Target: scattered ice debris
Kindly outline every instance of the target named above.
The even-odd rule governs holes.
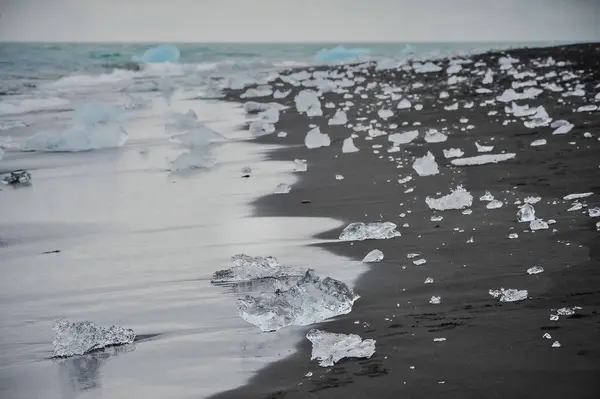
[[[520,208],[518,212],[517,213],[517,220],[520,222],[531,222],[535,220],[535,210],[534,208],[531,204],[527,203],[520,207]]]
[[[330,367],[343,358],[370,358],[375,352],[375,340],[369,339],[362,340],[361,337],[355,334],[337,334],[315,329],[311,329],[306,336],[312,343],[312,349],[311,360],[319,360],[320,367]]]
[[[449,75],[453,75],[458,73],[462,70],[462,66],[459,64],[451,64],[446,70],[447,74]]]
[[[295,165],[294,171],[297,172],[306,172],[307,170],[307,160],[303,159],[294,159],[294,167]]]
[[[486,205],[486,208],[489,209],[497,209],[503,206],[503,202],[502,202],[498,200],[494,199]]]
[[[439,296],[432,296],[429,301],[430,304],[440,304],[441,302],[441,297]]]
[[[516,153],[505,153],[501,154],[488,154],[471,157],[454,159],[450,162],[454,165],[459,166],[465,166],[480,165],[492,163],[496,163],[512,159],[516,157]]]
[[[424,282],[424,284],[430,284],[434,283],[434,279],[431,277],[427,277]]]
[[[249,178],[251,175],[252,171],[250,167],[243,167],[241,171],[241,176],[244,178]]]
[[[562,198],[565,200],[570,200],[583,198],[588,197],[594,194],[593,192],[587,192],[583,193],[576,193],[567,195]]]
[[[365,257],[362,262],[365,263],[374,263],[381,262],[384,258],[384,254],[380,250],[376,249],[368,253]]]
[[[510,233],[509,236],[510,239],[514,239],[518,238],[518,234],[516,233]]]
[[[427,263],[426,259],[422,258],[418,259],[417,259],[413,261],[413,264],[417,266],[423,265],[423,264]]]
[[[596,217],[600,217],[600,207],[593,207],[595,208],[590,208],[588,209],[588,213],[589,217],[595,218]]]
[[[254,257],[244,254],[237,254],[231,257],[231,268],[218,271],[213,274],[212,283],[237,283],[268,278],[285,278],[294,276],[299,277],[303,275],[305,271],[294,270],[288,267],[282,266],[277,259],[271,256],[265,257]]]
[[[547,144],[547,140],[545,139],[538,139],[531,142],[530,146],[536,147],[537,146],[542,146]]]
[[[508,289],[500,288],[500,290],[489,290],[489,294],[495,298],[499,298],[499,302],[512,302],[521,301],[527,299],[528,295],[528,291],[526,290]]]
[[[31,175],[28,171],[24,170],[16,170],[11,172],[1,180],[2,184],[15,186],[22,185],[31,185]]]
[[[412,166],[415,171],[421,176],[429,176],[439,174],[439,169],[434,156],[430,151],[425,156],[418,158],[414,161]]]
[[[436,210],[442,210],[461,209],[469,207],[472,205],[473,199],[472,195],[461,186],[460,185],[454,190],[452,190],[451,194],[438,198],[426,197],[425,201],[430,208]]]
[[[348,225],[340,234],[339,239],[343,241],[361,241],[369,239],[390,239],[402,235],[396,229],[397,225],[390,222],[377,222],[369,223],[355,222]]]
[[[277,194],[286,194],[290,192],[291,190],[291,186],[287,184],[284,183],[280,183],[275,189],[274,193]]]
[[[446,338],[441,337],[439,338],[434,338],[433,341],[436,342],[442,342],[446,341]]]
[[[543,272],[545,272],[544,271],[543,267],[539,266],[534,266],[528,269],[527,268],[527,273],[531,275],[539,274]]]
[[[548,223],[544,221],[541,219],[536,219],[530,222],[530,229],[531,231],[535,231],[544,229],[548,229],[549,227]]]
[[[135,62],[152,63],[175,63],[179,61],[180,56],[180,52],[177,46],[167,44],[162,44],[151,48],[145,51],[143,55],[139,56],[134,55],[131,59]]]
[[[388,136],[388,140],[396,145],[407,144],[411,142],[418,137],[419,133],[418,130],[412,130],[414,131],[410,131],[401,133],[395,133]]]
[[[429,143],[437,143],[446,141],[448,137],[444,134],[435,129],[429,129],[425,134],[425,141]]]
[[[53,341],[53,345],[54,349],[52,357],[67,357],[84,354],[96,350],[111,346],[128,344],[133,343],[136,335],[133,330],[117,326],[105,327],[98,326],[89,321],[83,321],[71,322],[62,318],[56,322],[53,326],[56,335]]]
[[[483,202],[489,202],[494,200],[494,196],[488,191],[486,191],[485,194],[480,197],[479,200]]]
[[[574,125],[570,123],[566,123],[568,124],[562,125],[560,126],[553,131],[552,134],[555,135],[567,134],[568,133],[573,129]]]
[[[486,152],[484,153],[490,152],[493,150],[494,146],[487,146],[481,145],[477,142],[475,142],[475,146],[476,146],[478,152]]]
[[[411,102],[407,99],[401,99],[397,105],[397,109],[410,109],[412,106]]]
[[[561,347],[561,345],[559,341],[554,341],[552,345],[552,348],[557,348]]]
[[[444,149],[443,152],[445,158],[456,158],[461,157],[465,154],[464,153],[461,149],[457,148],[452,148],[448,149]]]
[[[329,119],[328,124],[331,125],[344,125],[348,122],[347,115],[344,111],[338,110],[334,116],[333,118]]]
[[[559,319],[560,316],[570,316],[575,315],[576,311],[581,309],[583,308],[579,306],[575,306],[570,308],[569,307],[565,307],[561,308],[555,310],[555,314],[551,314],[551,320],[555,321]],[[556,316],[553,320],[552,316]]]
[[[305,140],[305,144],[308,149],[313,149],[323,147],[328,147],[331,143],[330,137],[325,133],[321,133],[319,127],[315,127],[306,134]]]
[[[342,151],[344,153],[351,153],[358,152],[359,150],[355,145],[352,137],[349,137],[343,140]]]
[[[263,293],[257,296],[248,295],[237,301],[238,310],[241,317],[246,321],[257,326],[264,332],[276,331],[288,325],[304,326],[323,321],[332,317],[351,312],[353,304],[359,297],[352,289],[342,282],[328,277],[322,279],[310,268],[303,277],[287,290],[278,290],[273,293]]]
[[[335,176],[336,180],[343,180],[344,178],[344,176],[340,174],[336,174]]]

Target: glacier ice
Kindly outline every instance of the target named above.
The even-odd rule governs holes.
[[[487,210],[488,209],[497,209],[503,206],[503,202],[495,199],[491,201],[486,205]]]
[[[133,56],[131,60],[137,62],[152,63],[162,63],[166,62],[175,63],[179,61],[180,55],[180,50],[176,46],[168,44],[162,44],[151,48],[145,51],[143,55],[139,56]]]
[[[395,113],[391,110],[387,109],[380,109],[377,113],[380,118],[385,120],[393,116],[394,114]]]
[[[271,96],[273,93],[272,87],[269,85],[260,85],[262,86],[258,86],[255,88],[248,88],[245,92],[240,95],[240,98],[249,98],[264,97]]]
[[[416,130],[412,131],[411,131],[400,133],[395,133],[388,136],[388,140],[394,144],[394,145],[407,144],[411,142],[416,139],[419,135],[419,132]]]
[[[344,153],[351,153],[358,152],[359,150],[355,145],[352,137],[349,137],[343,140],[342,151]]]
[[[475,145],[476,147],[478,152],[490,152],[493,150],[494,146],[488,146],[480,145],[476,140]]]
[[[286,91],[275,90],[273,94],[274,99],[281,99],[285,98],[291,93],[291,89]]]
[[[530,229],[531,231],[535,231],[544,229],[548,229],[549,227],[548,223],[541,219],[535,219],[530,222]]]
[[[425,201],[430,208],[436,210],[442,210],[461,209],[469,207],[472,205],[473,199],[472,195],[461,186],[460,185],[454,190],[452,190],[451,194],[438,198],[426,197]]]
[[[569,123],[562,125],[555,129],[552,133],[554,135],[560,135],[569,133],[574,127],[574,125],[570,123]]]
[[[343,283],[330,277],[321,278],[310,268],[304,276],[288,289],[284,290],[278,290],[273,293],[263,293],[258,296],[252,296],[248,295],[237,301],[238,310],[241,317],[246,321],[257,326],[264,332],[276,331],[289,325],[304,326],[319,322],[343,314],[350,313],[354,302],[359,298],[350,287]]]
[[[276,130],[274,124],[269,122],[265,120],[256,120],[249,123],[249,131],[255,136],[261,136],[274,133]]]
[[[489,294],[495,298],[498,298],[500,302],[512,302],[521,301],[527,299],[528,295],[528,290],[508,289],[501,288],[498,290],[489,290]]]
[[[337,46],[332,48],[319,50],[314,56],[315,61],[321,62],[343,61],[348,60],[357,60],[361,57],[369,54],[369,50],[361,48],[348,48],[341,46]]]
[[[375,263],[380,262],[384,259],[384,255],[382,251],[375,249],[368,253],[364,258],[362,262],[365,263]]]
[[[534,147],[546,145],[547,144],[547,140],[545,139],[537,139],[530,143],[530,146]]]
[[[369,339],[362,340],[361,337],[355,334],[345,334],[331,333],[316,329],[311,329],[306,336],[312,344],[311,360],[319,360],[320,367],[330,367],[343,358],[370,358],[375,352],[375,340]]]
[[[361,241],[369,239],[389,239],[402,235],[396,229],[397,225],[390,222],[375,222],[369,223],[355,222],[348,225],[340,234],[339,239],[343,241]]]
[[[457,148],[452,148],[448,149],[444,149],[443,152],[445,158],[456,158],[461,157],[465,154],[464,153],[461,149]]]
[[[535,220],[535,210],[534,208],[531,204],[527,203],[520,207],[520,208],[518,212],[517,213],[517,220],[520,222],[530,222],[534,220]]]
[[[544,271],[543,267],[539,266],[534,266],[528,269],[527,268],[527,273],[531,275],[539,274],[543,272],[545,272]]]
[[[67,357],[84,354],[96,350],[111,346],[128,344],[133,343],[136,336],[133,330],[118,326],[104,327],[98,326],[89,321],[81,321],[71,322],[62,318],[53,325],[53,329],[56,335],[53,341],[53,357]]]
[[[308,149],[313,149],[323,147],[328,147],[331,143],[330,137],[325,133],[321,133],[319,127],[315,127],[308,132],[306,136],[304,141],[305,145]]]
[[[435,129],[430,129],[425,132],[425,141],[429,143],[438,143],[446,141],[448,137],[443,133],[442,133]]]
[[[264,257],[258,256],[254,257],[244,254],[237,254],[231,257],[231,268],[214,272],[211,282],[219,284],[226,283],[237,283],[269,278],[284,278],[296,276],[301,276],[306,272],[297,270],[281,265],[276,258],[270,256]]]
[[[413,169],[421,176],[428,176],[435,175],[439,173],[439,169],[434,156],[430,151],[424,156],[416,159],[413,163]]]
[[[570,200],[584,198],[593,195],[593,192],[586,192],[584,193],[576,193],[567,195],[562,198],[565,200]]]
[[[432,62],[427,62],[424,64],[419,63],[415,63],[414,62],[413,67],[416,73],[429,73],[438,72],[442,70],[442,67],[439,66]]]
[[[174,131],[180,133],[172,136],[172,139],[188,147],[194,147],[205,146],[217,142],[226,141],[225,137],[211,129],[197,119],[197,116],[193,110],[189,110],[185,113],[173,113],[169,115],[165,127],[167,131]]]
[[[6,176],[2,178],[1,183],[7,185],[11,185],[15,186],[20,185],[31,185],[31,175],[28,171],[24,170],[14,170]],[[2,154],[2,150],[0,150],[0,160]]]
[[[338,110],[336,113],[328,122],[329,125],[343,125],[347,123],[348,123],[347,115],[344,111]]]
[[[486,191],[485,194],[480,197],[479,200],[483,202],[487,202],[492,201],[494,200],[494,196],[488,191]]]
[[[307,113],[310,108],[320,108],[319,93],[312,90],[306,89],[301,91],[295,96],[294,101],[296,105],[296,108],[299,113]]]
[[[588,209],[588,213],[589,217],[595,218],[596,217],[600,217],[600,207],[593,207],[595,208],[590,208]]]
[[[514,153],[505,153],[501,154],[488,154],[471,157],[462,158],[454,159],[450,162],[454,165],[459,166],[467,166],[480,165],[492,163],[496,163],[508,160],[515,158],[516,154]]]

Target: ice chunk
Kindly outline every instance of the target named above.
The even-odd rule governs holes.
[[[535,219],[530,222],[530,229],[531,231],[535,231],[544,229],[548,229],[549,227],[548,223],[544,221],[541,219]]]
[[[486,85],[489,84],[493,83],[493,73],[491,69],[487,69],[483,81],[482,79],[482,84]]]
[[[429,176],[438,174],[439,172],[438,164],[436,162],[435,158],[431,152],[429,152],[424,156],[416,159],[413,163],[413,169],[421,176]]]
[[[146,50],[142,56],[132,56],[132,61],[138,62],[151,63],[163,63],[167,62],[174,63],[178,62],[180,57],[180,50],[176,46],[168,44],[162,44]]]
[[[413,264],[417,266],[423,265],[423,264],[427,263],[426,259],[422,258],[421,259],[417,259],[413,261]]]
[[[531,275],[539,274],[543,272],[545,272],[544,271],[543,267],[539,266],[535,266],[528,269],[527,268],[527,273]]]
[[[365,263],[372,263],[381,262],[384,258],[384,254],[380,250],[376,249],[368,253],[365,257],[362,262]]]
[[[269,85],[262,85],[255,88],[248,88],[245,92],[240,95],[240,98],[249,98],[264,97],[271,96],[273,93],[272,87]]]
[[[565,200],[570,200],[583,198],[588,197],[594,194],[593,192],[587,192],[583,193],[576,193],[567,195],[562,198]]]
[[[275,126],[271,123],[267,121],[263,120],[255,120],[250,123],[249,127],[249,131],[255,136],[261,136],[274,133],[276,131]]]
[[[378,222],[368,223],[356,222],[348,225],[340,234],[339,239],[343,241],[361,241],[369,239],[390,239],[402,235],[396,229],[397,225],[390,222]]]
[[[306,134],[305,141],[305,146],[309,149],[313,149],[323,147],[328,147],[331,143],[330,137],[325,133],[321,133],[319,127],[315,127]]]
[[[246,113],[256,113],[268,110],[272,107],[272,105],[268,103],[261,103],[253,101],[249,101],[245,103],[244,102],[243,108]]]
[[[486,208],[489,209],[495,209],[499,208],[503,206],[503,202],[494,199],[486,205]]]
[[[303,159],[295,159],[294,162],[295,167],[294,171],[297,172],[306,172],[307,170],[307,160]]]
[[[434,279],[431,277],[427,277],[424,282],[424,284],[430,284],[434,283]]]
[[[277,186],[274,192],[276,194],[286,194],[290,192],[291,190],[291,186],[287,184],[282,183]]]
[[[461,157],[465,154],[464,153],[461,149],[457,148],[452,148],[445,150],[444,148],[443,153],[445,157],[446,158],[454,158]]]
[[[576,202],[566,211],[574,211],[581,210],[583,208],[583,204]]]
[[[574,125],[570,123],[567,123],[555,129],[552,133],[554,135],[560,135],[569,133],[574,127]]]
[[[180,172],[211,168],[216,164],[216,160],[211,156],[207,147],[201,146],[199,147],[192,147],[189,152],[183,153],[171,162],[170,170],[174,172]]]
[[[459,105],[457,101],[456,103],[450,104],[452,105],[444,106],[445,111],[446,110],[449,111],[457,110]]]
[[[448,75],[453,75],[458,73],[462,70],[462,66],[459,64],[453,64],[448,67],[446,71]]]
[[[589,208],[588,211],[588,215],[593,218],[598,217],[600,217],[600,207],[595,207],[593,208]]]
[[[494,200],[494,196],[488,191],[486,191],[484,195],[479,198],[480,201],[489,202]]]
[[[52,357],[67,357],[84,354],[96,350],[111,346],[128,344],[133,343],[136,335],[133,330],[117,326],[105,327],[98,326],[89,321],[83,321],[71,322],[62,318],[53,325],[53,329],[56,335],[53,341],[54,351]]]
[[[296,103],[296,108],[299,113],[305,113],[312,107],[316,107],[320,108],[320,101],[318,97],[319,93],[315,91],[306,89],[298,93],[294,99],[295,105]]]
[[[545,139],[537,139],[530,143],[530,146],[536,147],[537,146],[542,146],[547,144],[547,140]]]
[[[383,119],[385,120],[393,116],[394,114],[395,113],[391,110],[387,109],[380,109],[378,112],[378,116]]]
[[[334,116],[333,118],[329,119],[328,124],[331,125],[344,125],[349,122],[348,121],[346,113],[344,111],[338,110]]]
[[[361,57],[369,54],[370,51],[368,49],[360,48],[347,48],[342,46],[338,46],[332,48],[319,50],[314,56],[315,61],[320,62],[344,61],[349,60],[357,60]]]
[[[448,137],[443,133],[442,133],[435,129],[429,129],[425,134],[425,141],[429,143],[437,143],[446,141]]]
[[[552,345],[550,346],[553,348],[557,348],[561,347],[561,345],[559,341],[554,341]]]
[[[518,212],[517,213],[517,220],[520,222],[531,222],[536,219],[535,218],[535,210],[534,208],[531,204],[527,203],[520,207],[520,208]]]
[[[430,304],[440,304],[441,302],[441,297],[439,296],[432,296],[429,301]]]
[[[345,153],[351,153],[358,152],[359,150],[355,145],[352,137],[349,137],[343,140],[342,152]]]
[[[343,180],[344,178],[344,176],[340,174],[336,174],[335,177],[336,180]]]
[[[451,161],[452,164],[458,166],[465,166],[480,165],[492,163],[496,163],[508,160],[515,158],[516,154],[514,153],[504,153],[502,154],[488,154],[471,157],[455,159]]]
[[[461,209],[469,207],[472,205],[473,199],[472,195],[467,191],[460,185],[454,190],[452,190],[451,194],[438,198],[426,197],[425,201],[430,208],[436,210],[442,210]]]
[[[287,267],[281,265],[276,258],[271,256],[265,257],[254,257],[243,254],[237,254],[231,257],[231,268],[218,271],[213,274],[212,283],[237,283],[269,278],[284,278],[296,276],[300,278],[306,271],[300,271]]]
[[[415,63],[414,62],[413,67],[416,73],[429,73],[438,72],[442,70],[442,67],[441,67],[437,65],[432,62],[428,62],[424,64],[419,63]]]
[[[397,109],[408,109],[412,107],[412,106],[411,102],[407,99],[401,99],[397,105]]]
[[[319,360],[320,367],[330,367],[343,358],[370,358],[375,352],[375,340],[369,339],[362,340],[360,336],[353,334],[337,334],[315,329],[311,329],[306,336],[312,343],[312,349],[311,360]]]
[[[489,294],[495,298],[499,298],[499,302],[512,302],[521,301],[527,299],[528,295],[528,291],[526,290],[508,289],[500,288],[500,290],[489,290]]]
[[[342,282],[328,277],[322,279],[310,268],[298,282],[287,290],[278,290],[274,293],[263,293],[256,297],[248,295],[244,298],[238,300],[237,304],[240,316],[246,321],[259,327],[263,332],[276,331],[289,325],[304,326],[319,322],[338,315],[350,313],[354,302],[359,298],[352,289]]]
[[[418,137],[419,133],[418,130],[413,130],[415,131],[411,131],[402,133],[398,133],[392,134],[388,136],[388,140],[395,144],[393,145],[407,144],[411,142]]]
[[[475,146],[476,146],[478,152],[490,152],[493,150],[494,146],[487,146],[481,145],[477,142],[475,142]]]
[[[577,108],[577,112],[589,112],[598,110],[598,106],[592,104],[590,105],[581,106]]]
[[[291,89],[286,91],[275,90],[273,94],[273,98],[276,99],[281,99],[285,98],[290,94],[292,90]]]
[[[1,180],[1,184],[10,185],[16,186],[21,185],[31,185],[31,175],[28,171],[24,170],[16,170],[11,172]]]
[[[204,125],[204,124],[198,121],[195,127],[184,129],[188,132],[172,136],[172,139],[187,147],[197,147],[206,146],[212,143],[221,142],[226,140],[225,137]]]

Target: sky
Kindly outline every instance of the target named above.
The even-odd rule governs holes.
[[[580,41],[600,41],[600,0],[0,0],[0,41],[59,42],[409,42],[432,41],[542,41],[557,40]]]

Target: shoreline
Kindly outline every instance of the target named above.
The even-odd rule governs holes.
[[[593,191],[589,206],[597,205],[600,192],[597,160],[599,115],[571,113],[571,107],[555,101],[561,94],[544,92],[538,99],[524,101],[532,105],[544,105],[551,117],[567,119],[576,126],[569,135],[553,136],[549,127],[529,130],[519,121],[504,127],[494,119],[505,119],[502,103],[479,109],[480,96],[470,91],[472,84],[458,85],[444,105],[477,99],[475,107],[446,112],[436,97],[447,77],[443,71],[438,75],[416,75],[426,88],[417,91],[424,109],[398,113],[399,121],[420,122],[418,129],[449,127],[452,132],[445,143],[433,144],[420,140],[404,146],[399,153],[386,154],[387,137],[376,137],[372,141],[354,140],[361,152],[342,155],[340,142],[352,132],[347,127],[326,125],[335,110],[323,109],[325,116],[312,119],[295,114],[293,99],[298,87],[282,102],[293,107],[282,114],[277,130],[289,132],[284,140],[273,134],[255,139],[258,143],[287,145],[269,155],[272,160],[308,159],[308,170],[286,195],[263,197],[255,203],[256,216],[324,216],[347,222],[384,220],[409,225],[397,239],[349,243],[333,242],[319,245],[332,253],[359,260],[375,247],[385,254],[384,262],[372,265],[357,281],[356,290],[360,297],[351,313],[314,326],[330,332],[351,333],[376,340],[376,354],[370,359],[345,359],[327,370],[310,361],[310,341],[302,340],[294,354],[261,370],[245,387],[218,394],[212,398],[299,397],[388,397],[402,394],[415,397],[479,395],[485,397],[492,391],[500,398],[518,392],[524,397],[556,397],[572,394],[592,398],[598,387],[600,345],[594,335],[598,330],[600,294],[597,288],[600,240],[591,221],[565,212],[570,205],[561,198],[569,193]],[[599,83],[598,44],[588,44],[536,49],[522,49],[468,56],[494,66],[499,54],[509,54],[526,64],[537,57],[551,57],[578,62],[565,69],[585,72],[579,82],[590,85]],[[518,155],[515,160],[493,165],[454,167],[441,154],[442,149],[458,147],[468,149],[466,156],[476,156],[474,142],[478,140]],[[542,197],[535,210],[547,218],[557,218],[557,232],[524,233],[524,227],[516,223],[514,200],[533,195]],[[474,195],[473,215],[464,215],[459,211],[433,212],[424,204],[425,195],[445,194],[461,183]],[[331,148],[306,150],[302,141],[310,123],[318,123],[332,138]],[[422,156],[429,150],[434,153],[441,172],[438,176],[418,177],[411,168],[413,156]],[[500,304],[486,292],[499,287],[529,289],[529,300],[512,304]],[[415,83],[415,75],[404,77],[402,73],[373,71],[368,80],[403,85]],[[565,306],[582,306],[582,312],[555,323],[548,319],[551,309]],[[488,210],[478,198],[488,190],[505,203],[501,209]],[[354,112],[359,106],[369,107],[368,119],[377,118],[375,102],[353,100],[360,104],[348,110],[350,123],[357,116]],[[493,97],[510,87],[511,78],[494,81]],[[428,263],[415,267],[405,254],[419,251]],[[542,262],[546,271],[539,276],[527,276],[525,269]],[[461,117],[467,117],[476,127],[470,132],[459,131]],[[551,348],[552,341],[541,338],[547,331],[564,345],[560,348]],[[539,149],[528,146],[532,140],[545,137],[549,143]],[[387,159],[389,155],[406,158],[401,169]],[[396,183],[400,175],[413,175],[413,181],[405,185]],[[430,295],[442,296],[442,304],[434,306],[427,302]],[[374,144],[382,144],[381,159],[372,155]],[[337,239],[338,230],[323,233],[319,238]],[[339,95],[326,94],[327,101],[343,101]],[[314,70],[342,69],[346,66],[308,68]],[[437,223],[429,220],[433,214],[445,217]],[[594,134],[593,140],[581,137],[588,130]],[[511,231],[518,232],[519,239],[507,239]],[[434,284],[422,284],[429,275],[435,279]],[[233,92],[224,100],[233,100],[240,94]],[[491,110],[499,111],[495,118],[486,114]],[[447,338],[447,342],[432,342],[437,337]],[[407,187],[414,187],[414,193],[404,193]],[[393,131],[412,130],[408,125]],[[345,180],[334,179],[339,172]],[[582,145],[570,145],[571,139]]]

